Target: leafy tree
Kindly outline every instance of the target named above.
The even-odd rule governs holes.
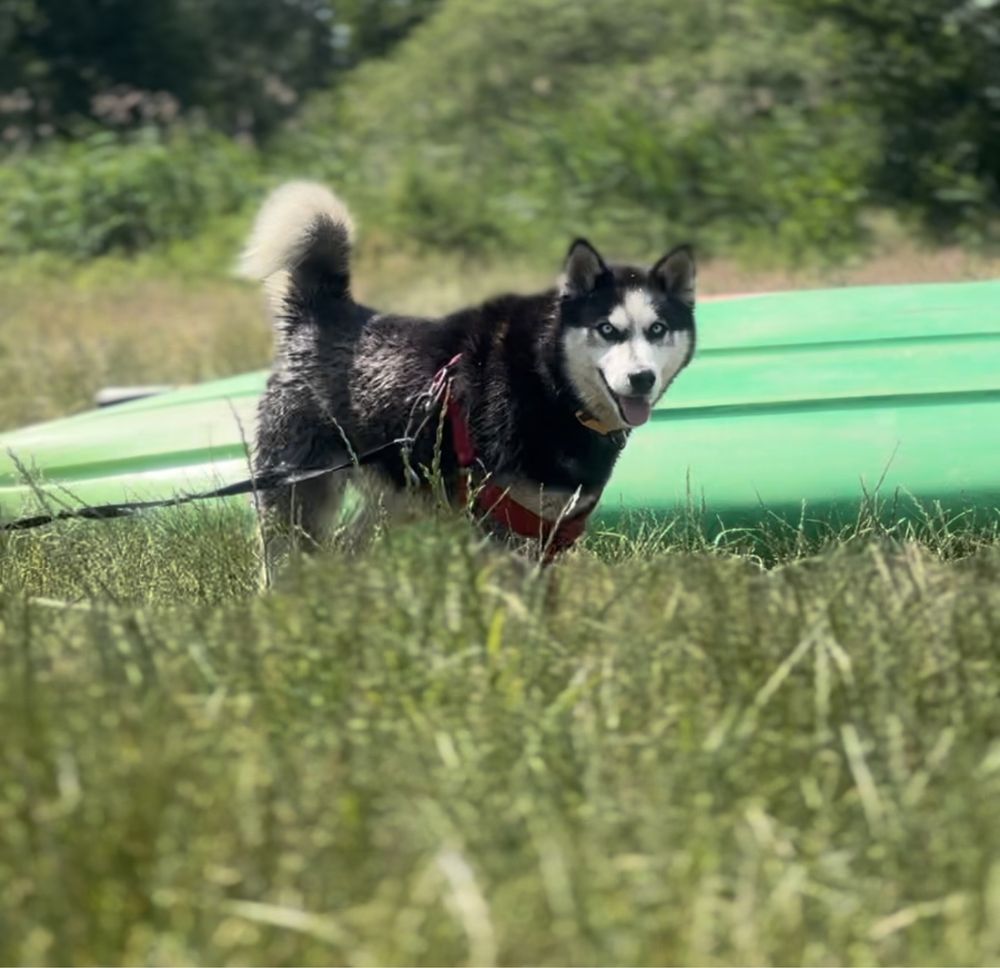
[[[986,226],[1000,208],[1000,4],[995,0],[806,0],[779,0],[779,6],[793,25],[824,18],[842,31],[841,43],[832,51],[846,101],[856,110],[871,115],[880,133],[881,153],[871,173],[870,190],[873,200],[884,205],[914,209],[934,233],[954,233]]]
[[[384,56],[416,26],[432,13],[440,0],[336,0],[336,42],[339,53],[339,63],[346,67],[354,66],[366,59]]]
[[[614,0],[449,0],[387,59],[366,62],[335,93],[319,92],[296,123],[296,166],[335,180],[360,205],[377,209],[378,222],[426,245],[471,249],[557,250],[582,230],[618,240],[637,255],[684,236],[705,248],[750,250],[771,259],[820,251],[836,255],[858,244],[866,169],[877,132],[868,131],[866,118],[841,107],[827,49],[837,34],[829,25],[809,26],[790,42],[787,25],[764,0],[634,0],[626,7]]]
[[[336,72],[372,55],[382,55],[433,7],[435,0],[260,0],[0,0],[0,130],[6,129],[8,140],[35,140],[39,134],[75,132],[84,118],[120,127],[171,120],[180,112],[200,111],[216,128],[260,139],[296,110],[304,94],[330,84]]]

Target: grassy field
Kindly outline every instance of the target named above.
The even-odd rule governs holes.
[[[255,537],[243,516],[209,507],[131,522],[82,524],[0,539],[0,964],[153,964],[997,964],[1000,949],[1000,544],[992,521],[965,535],[947,521],[918,535],[887,534],[864,522],[834,543],[775,542],[767,559],[705,543],[682,526],[623,543],[598,535],[545,577],[526,573],[455,522],[431,521],[385,534],[361,559],[332,554],[298,564],[273,593],[257,596]],[[101,383],[190,380],[265,364],[269,339],[254,290],[194,273],[112,264],[52,282],[39,267],[9,273],[0,343],[0,428],[82,407]],[[490,289],[547,278],[518,266],[478,269],[457,289],[453,265],[414,265],[373,251],[359,286],[392,306],[434,310]],[[720,264],[703,273],[706,291],[857,281],[995,276],[998,264],[953,253],[908,252],[836,276],[751,273]]]
[[[995,543],[953,562],[920,545],[860,541],[765,570],[742,558],[647,547],[609,562],[583,550],[559,568],[555,590],[471,542],[466,529],[435,522],[387,535],[361,563],[333,556],[303,564],[274,595],[254,597],[253,537],[230,516],[206,510],[190,517],[15,538],[2,547],[0,722],[0,961],[5,963],[318,964],[995,963],[1000,956],[1000,833],[994,814],[1000,785],[1000,550]]]

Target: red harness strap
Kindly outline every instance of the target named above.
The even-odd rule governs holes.
[[[551,561],[557,554],[570,548],[584,533],[591,509],[550,522],[511,498],[508,490],[488,479],[475,491],[475,509],[484,516],[489,516],[511,534],[539,542],[544,549],[544,561]],[[467,420],[452,390],[450,370],[460,360],[460,355],[453,358],[436,377],[435,384],[442,387],[445,394],[446,410],[451,429],[452,441],[459,467],[459,482],[455,497],[456,503],[464,506],[468,502],[472,469],[476,462],[476,452]]]

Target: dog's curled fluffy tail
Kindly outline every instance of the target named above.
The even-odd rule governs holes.
[[[323,288],[333,295],[345,295],[349,292],[351,248],[354,236],[354,222],[344,203],[326,187],[315,182],[295,181],[284,184],[271,193],[262,205],[239,263],[239,271],[242,276],[263,281],[272,299],[279,303],[294,289],[303,294]]]

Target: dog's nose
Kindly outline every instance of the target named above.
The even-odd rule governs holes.
[[[629,374],[629,380],[632,391],[637,394],[648,394],[652,389],[655,383],[656,377],[655,373],[650,370],[644,370]]]

